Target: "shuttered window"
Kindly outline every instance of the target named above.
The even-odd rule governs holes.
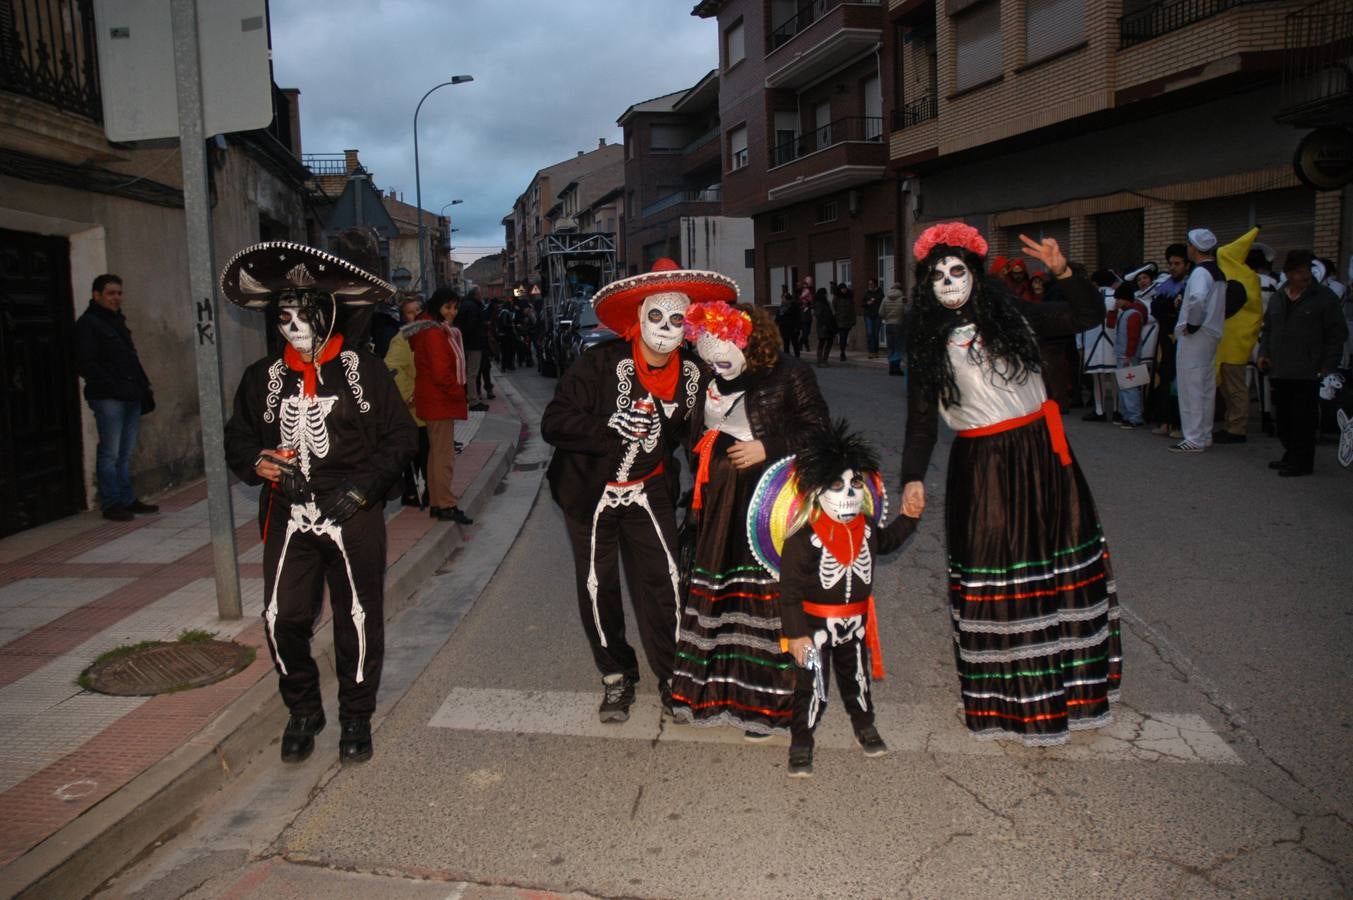
[[[748,151],[746,126],[739,126],[728,133],[730,160],[729,170],[736,170],[745,167],[748,163]]]
[[[1036,62],[1084,42],[1084,26],[1085,0],[1025,0],[1026,26],[1026,64]]]
[[[744,26],[742,20],[740,19],[725,32],[726,54],[726,63],[725,68],[730,68],[745,58]]]
[[[654,153],[676,153],[682,150],[687,141],[687,130],[680,126],[655,124],[650,127],[650,151]]]
[[[1188,207],[1189,228],[1205,227],[1212,230],[1221,245],[1233,241],[1256,224],[1262,227],[1258,240],[1275,249],[1274,269],[1280,269],[1287,251],[1294,249],[1312,250],[1314,242],[1314,191],[1307,188],[1290,188],[1190,202]],[[1186,235],[1179,235],[1178,240],[1183,241]]]
[[[1000,4],[994,0],[981,4],[952,19],[956,54],[955,89],[961,91],[981,84],[1000,76],[1002,69],[1000,22]]]

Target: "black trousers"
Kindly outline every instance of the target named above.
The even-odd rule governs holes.
[[[410,464],[405,467],[402,478],[402,494],[405,499],[421,502],[421,498],[417,487],[417,477],[421,476],[426,484],[427,461],[430,447],[426,425],[418,427],[418,452]]]
[[[818,335],[818,339],[817,358],[820,363],[828,361],[836,336],[836,329],[833,327],[829,329],[819,328]]]
[[[1284,448],[1283,460],[1292,468],[1302,471],[1311,471],[1314,466],[1319,410],[1319,384],[1316,380],[1294,379],[1271,379],[1272,391],[1275,409],[1277,434]]]
[[[829,687],[833,670],[842,701],[856,731],[873,724],[875,720],[870,673],[870,653],[864,639],[863,625],[859,627],[857,636],[844,634],[842,630],[850,620],[826,620],[809,615],[807,619],[814,635],[823,671],[824,686]],[[791,724],[791,745],[813,747],[814,733],[827,707],[827,700],[817,701],[814,695],[814,677],[811,671],[799,667],[797,673]]]
[[[672,678],[679,612],[673,574],[677,547],[675,515],[665,477],[659,475],[637,487],[647,508],[635,496],[631,502],[603,507],[596,518],[594,551],[593,510],[566,511],[565,520],[574,555],[578,604],[582,622],[598,670],[603,676],[623,673],[637,680],[640,672],[635,651],[627,641],[620,580],[622,561],[640,641],[650,668],[661,682]],[[595,596],[589,586],[589,575],[595,570]]]
[[[383,509],[379,506],[358,512],[340,526],[332,526],[322,519],[319,524],[299,525],[295,516],[274,515],[269,522],[264,545],[264,623],[284,702],[293,714],[312,714],[322,710],[318,668],[310,652],[311,639],[322,611],[324,588],[328,584],[333,623],[340,718],[365,719],[373,714],[384,661],[383,596],[387,544]]]

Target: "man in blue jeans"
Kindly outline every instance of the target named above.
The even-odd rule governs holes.
[[[123,282],[117,275],[103,274],[94,279],[89,307],[76,322],[76,354],[79,373],[85,380],[84,395],[94,414],[99,437],[96,459],[96,477],[103,517],[115,521],[129,521],[135,513],[158,513],[158,506],[141,502],[134,494],[130,474],[130,460],[135,448],[141,414],[153,408],[153,398],[148,377],[141,365],[121,308],[123,297]]]

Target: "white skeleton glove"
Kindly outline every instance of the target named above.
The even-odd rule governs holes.
[[[627,441],[651,443],[656,440],[657,436],[661,431],[662,422],[655,406],[640,403],[631,408],[618,410],[608,418],[608,426]]]

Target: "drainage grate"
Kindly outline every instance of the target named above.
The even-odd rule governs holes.
[[[118,696],[145,696],[200,687],[222,680],[246,668],[254,659],[253,648],[231,642],[209,641],[198,643],[164,642],[142,645],[123,655],[97,663],[86,670],[81,682],[89,690]]]

